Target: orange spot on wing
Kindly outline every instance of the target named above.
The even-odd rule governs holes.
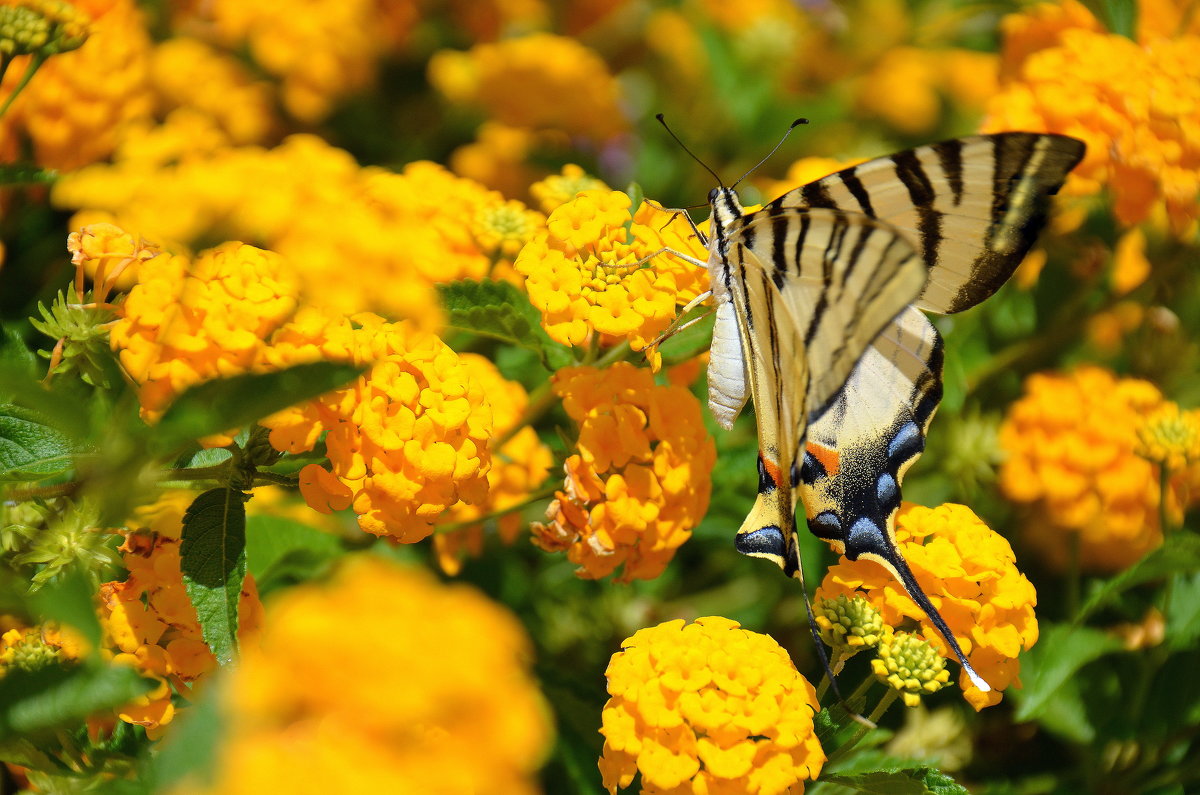
[[[760,455],[764,469],[768,476],[777,488],[782,488],[784,484],[778,463],[773,461],[760,451]]]
[[[840,460],[839,454],[835,449],[813,442],[806,443],[806,451],[814,457],[817,461],[821,463],[828,475],[832,477],[836,474],[839,468]]]

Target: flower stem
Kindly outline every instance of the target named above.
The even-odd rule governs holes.
[[[831,765],[844,758],[863,738],[871,730],[866,726],[861,726],[849,740],[829,755],[826,765]],[[899,696],[899,691],[889,687],[867,720],[876,725],[881,717]]]
[[[19,81],[3,104],[0,108],[0,118],[2,118],[15,99],[27,85],[35,73],[45,61],[47,57],[44,53],[37,53],[32,56],[29,66]],[[5,69],[7,69],[7,64],[5,64]]]

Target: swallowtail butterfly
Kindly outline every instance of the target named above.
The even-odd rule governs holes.
[[[873,559],[893,574],[947,642],[978,689],[989,690],[910,571],[895,542],[894,526],[903,475],[924,450],[927,428],[941,398],[942,342],[922,310],[949,314],[974,306],[994,293],[1010,277],[1045,224],[1049,200],[1084,154],[1084,143],[1065,136],[1017,132],[961,138],[894,154],[848,168],[785,194],[757,211],[745,214],[734,190],[723,186],[710,192],[711,226],[706,264],[717,309],[708,371],[710,407],[719,424],[729,429],[749,397],[754,402],[759,438],[759,485],[757,501],[735,537],[739,552],[775,561],[787,574],[803,579],[794,523],[797,495],[804,505],[810,530],[852,560]]]

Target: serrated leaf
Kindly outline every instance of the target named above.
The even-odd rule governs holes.
[[[271,414],[343,386],[357,377],[362,371],[354,366],[325,362],[316,362],[270,373],[252,373],[204,382],[184,392],[172,404],[154,430],[157,446],[165,452],[174,451],[196,439],[247,425]]]
[[[292,519],[269,516],[249,516],[247,520],[246,554],[248,570],[253,574],[261,592],[267,590],[275,580],[299,579],[341,553],[343,546],[337,537]]]
[[[1015,718],[1018,722],[1035,719],[1045,710],[1052,696],[1080,669],[1091,661],[1121,648],[1121,641],[1107,634],[1091,628],[1066,625],[1053,625],[1043,629],[1040,639],[1033,649],[1021,656],[1023,690],[1014,691],[1014,697],[1019,703]]]
[[[540,325],[540,313],[530,303],[526,295],[509,282],[462,280],[436,286],[448,315],[447,324],[448,328],[490,338],[530,350],[538,354],[544,367],[553,370],[569,365],[572,360],[566,348],[551,340]]]
[[[1189,532],[1175,532],[1165,538],[1163,545],[1149,552],[1137,563],[1109,579],[1103,586],[1091,594],[1080,610],[1075,623],[1079,624],[1094,611],[1110,602],[1121,593],[1143,583],[1171,575],[1200,572],[1200,536]]]
[[[844,774],[835,774],[819,777],[821,782],[847,787],[859,792],[877,795],[969,795],[968,790],[958,784],[949,776],[933,768],[927,767],[903,768]]]
[[[196,610],[203,637],[219,664],[226,665],[232,661],[237,648],[238,606],[246,570],[245,535],[245,502],[248,497],[243,492],[229,488],[216,488],[203,493],[194,500],[184,515],[181,548],[181,568],[188,597]]]
[[[0,404],[0,481],[37,480],[63,473],[72,467],[72,449],[67,437],[46,423],[43,417],[33,410],[9,404]]]
[[[155,683],[138,675],[133,668],[122,666],[85,666],[71,668],[51,667],[31,672],[10,668],[0,680],[0,740],[29,735],[60,728],[73,728],[89,715],[127,703],[152,689]]]

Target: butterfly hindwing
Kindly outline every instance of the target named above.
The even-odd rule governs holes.
[[[1084,157],[1084,143],[1061,135],[1014,132],[955,139],[890,155],[847,168],[778,197],[767,208],[824,207],[865,214],[891,224],[909,238],[929,267],[929,281],[915,305],[928,311],[951,314],[973,306],[993,294],[1011,275],[1035,241],[1045,221],[1050,196],[1057,192],[1071,169]]]

